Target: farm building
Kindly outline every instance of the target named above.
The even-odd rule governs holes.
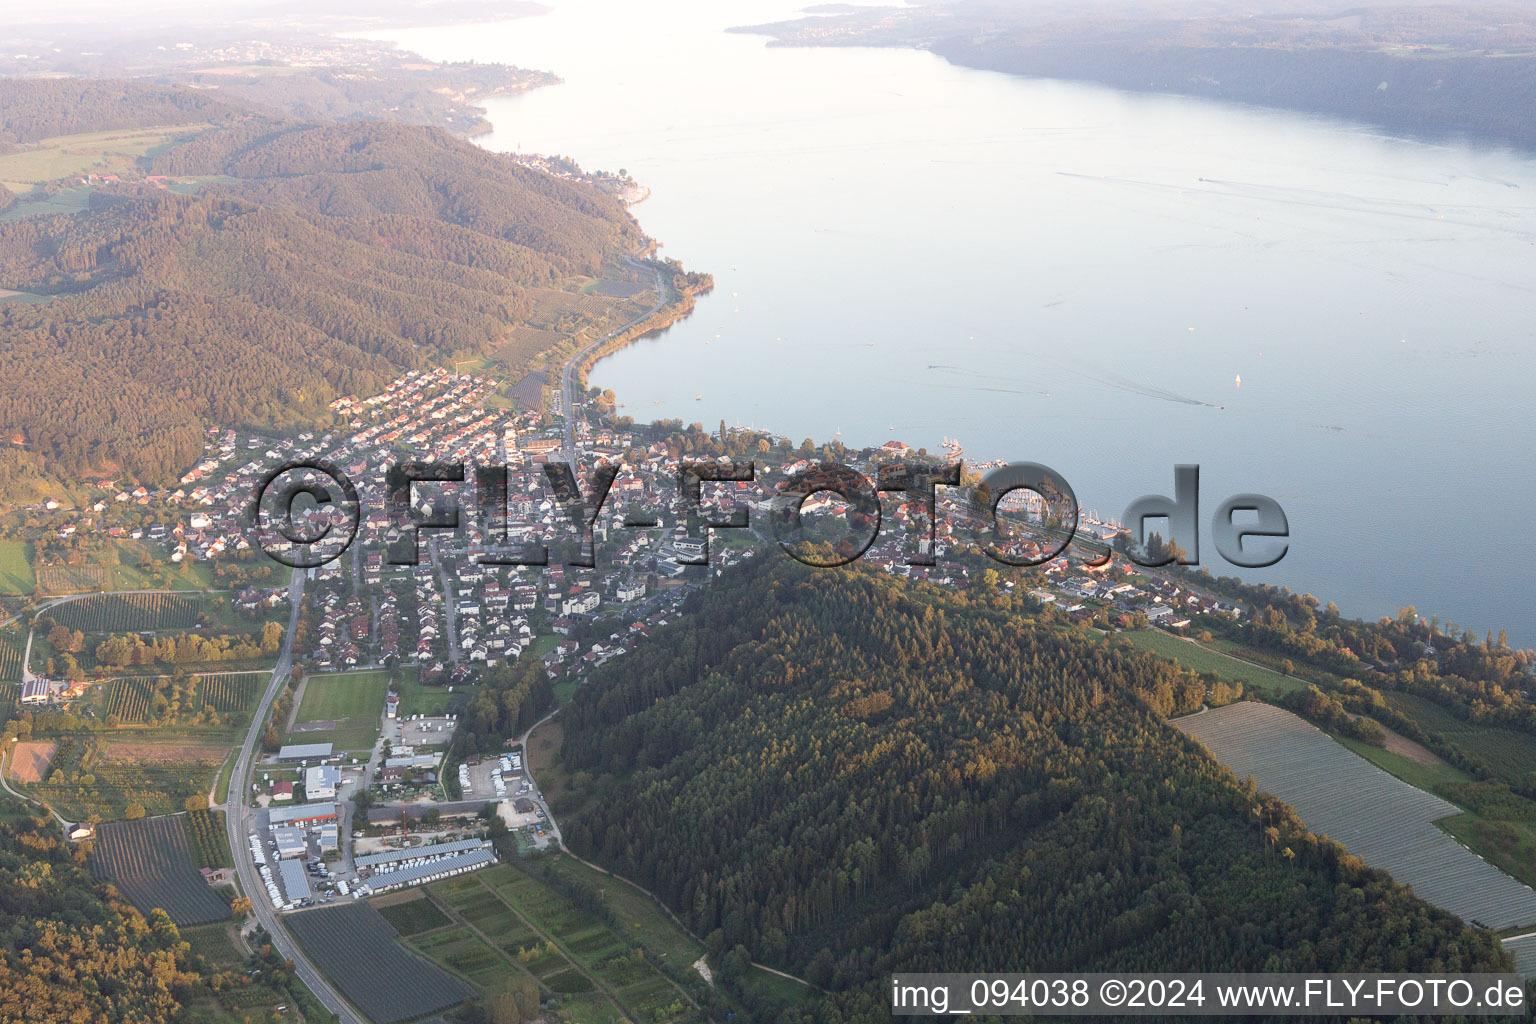
[[[340,771],[334,767],[321,765],[307,768],[305,774],[305,788],[306,798],[310,800],[321,800],[334,799],[340,780]]]
[[[27,681],[23,685],[20,701],[22,705],[32,705],[46,703],[50,697],[50,683],[45,679],[38,678]]]
[[[336,820],[337,816],[335,803],[307,803],[290,807],[272,809],[269,813],[270,824],[275,829],[281,826],[317,824]]]
[[[278,827],[271,830],[278,857],[283,859],[300,857],[306,852],[307,844],[305,833],[303,829],[295,827]]]
[[[314,744],[294,744],[281,746],[276,758],[280,762],[291,762],[307,760],[319,760],[328,758],[332,756],[332,743],[316,743]]]

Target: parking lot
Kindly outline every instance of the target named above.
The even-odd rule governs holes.
[[[446,717],[424,717],[412,720],[398,719],[389,722],[385,734],[394,746],[412,746],[445,745],[451,741],[455,723],[454,719]]]

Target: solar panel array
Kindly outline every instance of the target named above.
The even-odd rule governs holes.
[[[476,849],[489,849],[491,845],[489,841],[481,839],[469,839],[431,845],[356,856],[353,863],[358,867],[367,867],[399,861],[453,854]]]
[[[391,887],[414,883],[471,869],[494,862],[494,853],[489,849],[483,849],[412,865],[396,871],[373,875],[366,883],[374,892],[380,892]]]
[[[1536,891],[1489,864],[1433,824],[1435,820],[1461,812],[1455,805],[1401,781],[1336,742],[1315,727],[1288,711],[1261,703],[1243,702],[1174,720],[1173,724],[1202,743],[1240,778],[1252,776],[1259,787],[1290,804],[1312,832],[1331,837],[1372,866],[1389,871],[1398,882],[1411,886],[1418,896],[1467,920],[1496,930],[1536,922]]]

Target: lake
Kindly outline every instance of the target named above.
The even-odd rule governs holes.
[[[1332,119],[956,68],[920,50],[781,48],[725,28],[795,15],[790,4],[555,0],[552,14],[504,23],[391,32],[390,38],[433,59],[499,61],[556,71],[566,84],[491,102],[489,149],[568,154],[589,169],[626,170],[653,193],[633,211],[668,256],[715,275],[716,287],[687,321],[602,361],[591,375],[636,417],[747,425],[858,446],[896,439],[936,451],[943,437],[959,438],[969,459],[1029,459],[1056,468],[1087,508],[1112,517],[1142,493],[1172,493],[1175,462],[1201,465],[1202,558],[1216,574],[1240,574],[1215,554],[1208,518],[1225,495],[1253,490],[1277,498],[1290,517],[1291,553],[1277,566],[1240,575],[1313,593],[1353,615],[1389,614],[1405,603],[1477,630],[1507,628],[1513,641],[1536,645],[1525,515],[1536,505],[1530,453],[1536,368],[1536,159],[1494,148],[1403,140]]]

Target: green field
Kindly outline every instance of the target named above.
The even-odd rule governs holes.
[[[451,919],[423,894],[419,898],[401,902],[383,903],[375,901],[376,910],[403,936],[410,936],[451,924]]]
[[[1528,885],[1536,887],[1536,822],[1488,820],[1469,813],[1442,819],[1437,824],[1445,831],[1478,853],[1486,860]]]
[[[390,677],[389,671],[363,671],[337,674],[314,674],[307,680],[296,723],[335,722],[333,729],[294,732],[285,742],[294,743],[332,742],[337,750],[361,750],[371,748],[377,737]]]
[[[468,696],[462,686],[454,693],[449,693],[446,686],[425,686],[420,683],[418,670],[412,666],[398,671],[393,688],[400,698],[398,713],[401,717],[417,714],[430,715],[441,715],[462,708]]]
[[[31,562],[30,546],[27,542],[18,540],[0,540],[0,593],[24,595],[32,593],[37,585]]]
[[[625,904],[635,916],[619,922],[619,932],[535,878],[505,864],[431,887],[432,892],[471,928],[463,938],[484,937],[477,952],[468,947],[422,951],[434,956],[452,956],[450,963],[478,985],[487,983],[475,975],[488,969],[482,958],[490,942],[499,950],[506,965],[496,969],[502,975],[509,966],[534,976],[545,989],[568,996],[605,994],[636,1019],[660,1022],[702,1020],[682,990],[646,958],[646,949],[657,956],[682,954],[684,970],[692,962],[694,946],[684,933],[670,931],[660,919],[638,905]],[[430,936],[435,939],[454,934],[441,931]]]
[[[18,152],[0,157],[0,182],[16,194],[23,195],[34,185],[86,173],[109,174],[137,171],[138,159],[171,142],[194,135],[208,126],[106,131],[57,137],[43,140]]]
[[[651,898],[632,886],[585,865],[572,857],[562,856],[545,862],[558,875],[580,885],[601,891],[603,904],[613,913],[620,933],[627,941],[641,945],[672,963],[690,967],[705,952],[702,943],[696,941],[671,919]]]
[[[235,932],[235,925],[228,922],[180,927],[181,937],[191,944],[195,953],[222,969],[228,969],[240,966],[249,958]]]
[[[1536,771],[1536,737],[1511,729],[1468,722],[1429,700],[1411,694],[1389,693],[1387,699],[1389,704],[1405,715],[1413,719],[1428,732],[1439,734],[1444,740],[1470,757],[1482,762],[1501,779],[1512,784],[1522,784],[1530,772]]]
[[[1139,648],[1178,662],[1186,668],[1197,673],[1212,673],[1229,682],[1241,682],[1246,687],[1257,687],[1268,691],[1281,692],[1304,690],[1308,685],[1307,680],[1287,676],[1269,669],[1250,664],[1202,645],[1182,639],[1160,630],[1150,629],[1127,632],[1119,635]]]
[[[1429,764],[1353,739],[1329,733],[1335,740],[1379,767],[1407,783],[1428,792],[1440,792],[1440,787],[1446,784],[1471,782],[1471,776],[1450,764]]]
[[[22,658],[25,648],[25,635],[20,630],[8,628],[0,632],[0,682],[15,682],[21,679]]]

